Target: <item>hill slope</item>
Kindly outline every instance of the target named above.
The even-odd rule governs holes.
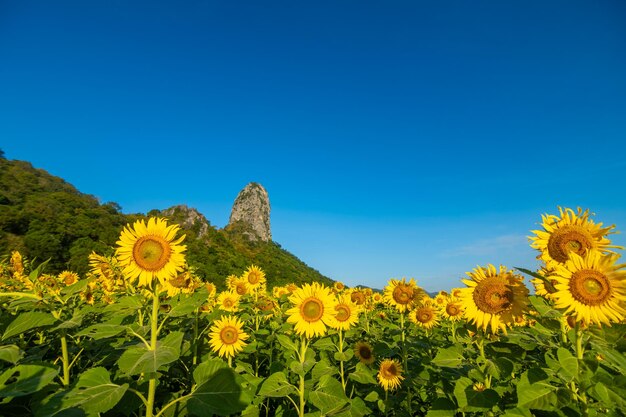
[[[31,259],[35,259],[39,262],[49,259],[48,272],[58,273],[66,268],[84,274],[88,269],[87,255],[93,251],[100,253],[110,253],[123,226],[145,216],[141,214],[123,214],[116,203],[102,204],[93,196],[82,193],[70,184],[24,161],[9,160],[0,156],[0,256],[6,256],[13,250],[18,250]],[[147,214],[163,216],[179,224],[186,235],[187,259],[190,266],[196,268],[198,275],[221,286],[225,277],[231,274],[239,275],[251,264],[256,264],[266,272],[269,287],[290,282],[298,283],[316,281],[331,283],[331,280],[308,266],[274,242],[250,241],[247,237],[247,224],[237,223],[223,229],[217,229],[200,213],[185,206],[177,206],[167,210],[153,210]]]

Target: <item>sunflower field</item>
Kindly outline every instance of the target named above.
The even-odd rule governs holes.
[[[90,273],[83,277],[69,270],[56,275],[45,273],[46,263],[34,264],[16,251],[0,262],[0,416],[72,417],[87,416],[171,417],[178,416],[412,416],[617,416],[626,417],[626,265],[618,263],[620,249],[607,238],[615,229],[592,221],[589,211],[559,208],[559,214],[542,216],[542,229],[533,231],[529,241],[543,264],[539,270],[489,265],[475,267],[456,287],[430,297],[412,278],[391,279],[381,293],[367,288],[348,288],[338,281],[331,287],[316,283],[268,288],[264,271],[253,265],[238,276],[224,277],[228,290],[218,293],[214,283],[201,281],[186,263],[184,239],[177,226],[160,217],[140,220],[125,227],[110,254],[90,254]]]

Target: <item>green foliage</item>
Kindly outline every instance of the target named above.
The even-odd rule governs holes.
[[[0,159],[0,256],[9,254],[15,249],[30,259],[35,259],[39,262],[50,259],[45,272],[54,273],[70,270],[83,275],[88,271],[88,255],[93,251],[100,254],[108,254],[114,246],[123,227],[143,216],[136,214],[128,215],[121,213],[120,208],[116,203],[100,204],[95,197],[81,193],[71,185],[41,169],[34,169],[29,162]],[[234,225],[226,230],[220,230],[203,221],[187,224],[185,211],[178,206],[167,217],[162,211],[152,210],[149,215],[164,216],[174,223],[179,223],[186,238],[184,242],[187,246],[187,261],[201,278],[215,283],[219,289],[224,289],[224,279],[231,274],[239,275],[253,263],[266,272],[269,287],[293,282],[297,284],[315,281],[331,284],[331,280],[308,266],[274,242],[254,242],[247,238],[245,224]]]

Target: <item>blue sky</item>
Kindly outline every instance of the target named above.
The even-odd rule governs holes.
[[[415,277],[428,291],[454,287],[467,270],[489,263],[535,268],[535,255],[525,239],[538,224],[542,213],[557,213],[557,205],[591,208],[596,220],[626,229],[626,2],[545,1],[511,2],[491,1],[402,1],[242,2],[0,1],[0,147],[9,159],[27,160],[104,201],[117,201],[127,213],[185,204],[198,208],[218,227],[225,226],[236,193],[251,180],[262,183],[271,195],[273,239],[320,272],[351,285],[364,284],[380,288],[392,277]],[[614,236],[614,242],[626,245],[624,234]]]

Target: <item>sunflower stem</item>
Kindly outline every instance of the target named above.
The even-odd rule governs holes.
[[[194,331],[194,339],[193,337],[194,342],[193,355],[192,363],[194,366],[196,365],[198,360],[199,342],[198,338],[199,332],[199,309],[195,309]]]
[[[299,356],[300,358],[300,362],[303,368],[301,373],[299,376],[299,391],[298,389],[299,397],[299,417],[304,417],[305,403],[305,397],[304,399],[305,389],[304,365],[307,347],[307,342],[305,336],[301,336],[301,344]]]
[[[150,350],[155,351],[157,348],[157,344],[159,327],[158,316],[160,305],[158,286],[158,282],[154,282],[153,302],[151,320],[151,331]],[[146,408],[146,417],[152,417],[153,415],[156,390],[156,386],[158,381],[158,373],[155,372],[153,377],[149,380],[148,393]]]
[[[63,375],[62,382],[65,387],[69,386],[70,382],[70,365],[68,349],[67,344],[67,340],[64,332],[61,337],[62,362],[63,368]]]
[[[340,359],[340,369],[341,383],[343,388],[344,394],[346,389],[346,384],[344,376],[344,361]],[[342,329],[338,329],[339,339],[339,346],[338,346],[340,354],[343,354],[343,333]]]

